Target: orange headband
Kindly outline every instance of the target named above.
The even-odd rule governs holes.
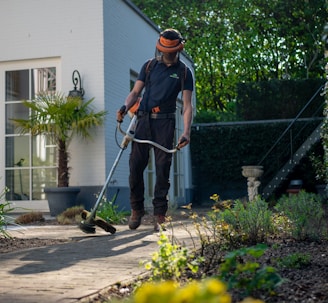
[[[170,53],[173,52],[182,51],[184,47],[183,43],[182,41],[181,43],[179,39],[172,40],[165,38],[162,35],[158,40],[156,46],[156,47],[159,51],[164,52]]]

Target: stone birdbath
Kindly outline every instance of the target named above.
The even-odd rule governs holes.
[[[247,178],[248,196],[249,201],[253,201],[258,194],[258,189],[261,183],[258,179],[258,178],[262,176],[263,172],[263,166],[257,166],[254,165],[250,166],[242,166],[242,175]]]

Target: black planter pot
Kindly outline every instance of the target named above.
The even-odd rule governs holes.
[[[78,205],[76,204],[77,196],[80,191],[80,187],[58,187],[56,188],[45,188],[44,191],[46,194],[48,202],[51,217],[52,216],[56,216],[60,214],[68,208]]]

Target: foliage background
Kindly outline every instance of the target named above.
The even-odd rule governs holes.
[[[255,82],[240,83],[237,87],[237,97],[236,116],[239,121],[250,120],[290,119],[294,118],[302,111],[302,117],[323,116],[323,109],[324,99],[322,95],[324,83],[324,80],[319,79],[293,80],[275,80]],[[302,109],[308,104],[303,113]]]
[[[228,198],[247,194],[246,181],[241,175],[241,166],[255,164],[259,161],[287,126],[288,122],[275,123],[271,120],[267,124],[201,125],[197,123],[209,122],[278,119],[293,119],[324,81],[324,44],[322,40],[322,34],[328,15],[326,0],[171,0],[160,2],[153,0],[132,0],[156,25],[163,29],[173,27],[179,30],[186,39],[185,50],[194,62],[196,82],[197,112],[192,131],[191,145],[194,183],[198,193],[210,194],[225,192]],[[281,143],[282,149],[266,160],[264,181],[290,156],[289,137]],[[310,172],[306,173],[308,164],[298,167],[293,174],[305,174],[311,184],[315,179]],[[306,113],[307,118],[312,115],[312,110],[321,109],[322,98],[318,97],[311,106],[311,114]],[[292,134],[298,131],[294,129],[287,133]]]
[[[152,21],[162,29],[173,27],[179,30],[186,39],[185,51],[193,58],[195,64],[197,99],[197,111],[214,112],[218,113],[234,111],[237,94],[237,84],[247,82],[256,82],[269,80],[324,78],[324,47],[321,40],[322,32],[328,16],[325,0],[180,0],[159,1],[155,0],[132,0]]]

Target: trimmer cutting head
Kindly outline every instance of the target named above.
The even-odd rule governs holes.
[[[96,231],[95,225],[93,224],[88,223],[83,220],[82,220],[79,225],[79,228],[85,233],[90,234],[94,234]]]
[[[107,222],[103,219],[97,216],[94,217],[91,213],[85,210],[83,210],[81,214],[82,221],[80,222],[79,227],[83,232],[91,234],[96,232],[95,226],[98,226],[103,229],[107,232],[109,232],[113,235],[116,231],[116,228]]]

